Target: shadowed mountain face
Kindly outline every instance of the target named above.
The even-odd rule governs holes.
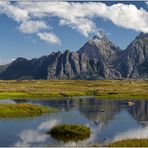
[[[148,78],[148,34],[140,33],[135,39],[127,48],[126,50],[122,50],[107,39],[107,37],[103,35],[101,36],[95,36],[91,39],[82,47],[81,47],[79,51],[75,52],[70,52],[68,49],[64,52],[54,52],[47,56],[44,56],[40,58],[29,60],[22,58],[18,58],[10,64],[5,66],[0,66],[0,79],[110,79],[133,78]]]

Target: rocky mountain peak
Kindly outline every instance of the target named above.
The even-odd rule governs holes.
[[[96,40],[94,39],[102,40],[106,40],[107,38],[106,34],[105,33],[101,33],[101,32],[97,34],[92,37],[92,39],[93,39]]]
[[[112,59],[113,58],[121,51],[119,47],[115,46],[106,36],[102,34],[103,35],[96,35],[92,38],[86,42],[84,46],[80,48],[79,53],[81,54],[85,54],[90,58],[101,59],[106,62],[110,62]]]
[[[94,45],[101,44],[103,42],[109,42],[109,40],[105,34],[101,33],[94,35],[90,40],[89,38],[88,43],[91,44],[96,44]]]

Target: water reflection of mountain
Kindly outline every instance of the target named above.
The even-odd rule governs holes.
[[[24,100],[26,99],[22,100],[24,99],[18,100],[13,100],[17,103],[30,103],[37,104],[45,106],[54,107],[56,107],[62,110],[67,111],[68,111],[74,108],[78,108],[79,103],[79,99],[71,99],[61,98],[59,99],[50,99],[52,100],[48,99],[50,100],[41,99],[35,100],[37,99],[29,100]]]
[[[27,103],[29,101],[26,99],[14,99],[13,101],[16,103]]]
[[[68,111],[72,109],[79,109],[80,112],[86,117],[90,120],[94,122],[95,124],[100,123],[106,125],[110,119],[111,120],[114,116],[114,115],[120,111],[120,109],[127,108],[127,101],[125,100],[101,100],[94,98],[88,98],[80,99],[82,98],[68,99],[64,99],[66,98],[62,99],[44,100],[13,100],[17,103],[31,103],[38,104],[46,106],[56,107],[64,111]],[[128,111],[131,115],[133,117],[138,121],[145,123],[148,121],[148,100],[140,100],[142,101],[136,100],[134,105],[128,108]]]
[[[115,100],[101,100],[94,98],[88,98],[80,99],[82,98],[78,98],[74,99],[62,99],[44,100],[15,100],[16,103],[31,103],[38,104],[46,106],[56,107],[64,111],[68,111],[75,108],[80,110],[81,113],[90,120],[97,124],[98,123],[107,124],[108,121],[112,119],[115,114],[121,109],[121,106],[125,104],[125,100],[124,102]]]
[[[80,110],[82,114],[88,118],[88,119],[92,121],[96,124],[98,123],[98,124],[102,123],[100,124],[106,125],[114,116],[120,109],[121,107],[121,103],[116,101],[110,100],[105,100],[89,99],[91,100],[86,100],[88,101],[84,104],[80,104],[79,107]]]
[[[145,121],[145,124],[147,120],[148,122],[148,100],[141,100],[140,102],[138,99],[135,103],[135,105],[131,106],[129,110],[129,112],[136,120],[144,123]]]

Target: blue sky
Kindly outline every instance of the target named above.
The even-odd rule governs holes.
[[[63,51],[67,49],[74,51],[78,50],[87,40],[96,34],[98,34],[100,30],[102,30],[107,33],[108,38],[114,43],[120,47],[120,48],[125,49],[130,42],[142,31],[146,33],[148,32],[147,23],[148,25],[148,5],[144,2],[125,2],[120,5],[116,5],[120,2],[105,2],[104,13],[102,14],[98,8],[102,8],[100,3],[97,7],[98,2],[89,4],[87,2],[79,3],[77,6],[76,3],[70,4],[63,4],[62,2],[58,4],[54,4],[54,2],[47,3],[47,5],[45,1],[42,5],[39,1],[34,8],[34,4],[30,3],[26,4],[22,3],[4,3],[0,2],[0,64],[6,63],[18,57],[24,57],[30,59],[30,58],[39,57],[43,55],[50,54],[51,52],[60,50]],[[45,5],[50,7],[50,9],[46,8],[44,9]],[[109,6],[113,6],[114,4],[115,6],[114,10]],[[77,14],[76,11],[80,11],[81,15]],[[130,6],[130,4],[135,5],[136,8]],[[129,11],[131,8],[131,12],[125,12],[126,10]],[[117,20],[115,17],[118,13]],[[62,6],[64,10],[58,10],[61,9]],[[87,11],[86,7],[88,7],[88,13]],[[14,7],[17,11],[14,11]],[[38,13],[35,13],[37,9]],[[133,22],[129,21],[133,19]],[[142,16],[140,18],[139,14]]]

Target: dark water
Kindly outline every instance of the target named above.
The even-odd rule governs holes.
[[[132,100],[135,104],[132,106],[127,105],[128,100],[101,100],[93,98],[76,98],[74,99],[50,100],[6,100],[0,101],[0,103],[20,103],[24,102],[29,103],[38,104],[51,107],[55,107],[59,109],[59,112],[50,114],[45,114],[39,117],[24,119],[0,119],[0,146],[90,146],[98,143],[101,144],[125,138],[148,138],[148,100]],[[50,136],[45,133],[55,125],[60,123],[77,124],[82,124],[90,127],[92,131],[92,134],[90,138],[84,141],[64,143],[51,138]]]

